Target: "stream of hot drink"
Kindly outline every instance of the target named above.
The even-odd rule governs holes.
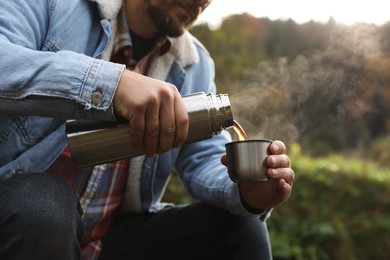
[[[247,140],[247,136],[245,132],[241,126],[237,121],[233,120],[233,128],[236,133],[238,136],[239,141],[243,141]]]

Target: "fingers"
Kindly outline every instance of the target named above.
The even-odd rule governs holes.
[[[145,117],[145,134],[144,138],[145,150],[146,155],[151,156],[155,155],[159,150],[160,127],[160,101],[157,97],[150,99],[146,112]]]
[[[291,167],[291,163],[289,157],[285,154],[286,150],[286,145],[282,142],[277,140],[273,142],[270,146],[270,150],[271,154],[267,158],[267,163],[268,167],[267,174],[270,179],[279,179],[279,184],[281,188],[285,188],[289,194],[289,191],[292,187],[295,177],[295,173]]]
[[[168,83],[143,76],[129,71],[125,71],[122,76],[115,94],[114,101],[115,112],[129,121],[129,126],[131,134],[131,143],[134,149],[139,150],[143,149],[148,156],[164,153],[173,147],[181,146],[187,138],[189,123],[188,114],[184,103],[176,87]]]
[[[279,195],[281,199],[282,203],[283,202],[287,201],[291,194],[292,190],[292,184],[289,184],[285,179],[281,179],[279,180],[278,181],[279,191]]]
[[[176,89],[164,94],[166,95],[161,99],[162,102],[160,108],[159,119],[155,119],[160,121],[159,143],[158,143],[157,152],[161,154],[167,151],[173,147],[180,147],[185,142],[187,135],[189,126],[188,121],[188,114],[181,97],[178,91]]]
[[[276,155],[269,155],[267,158],[267,163],[268,167],[273,168],[279,168],[290,167],[291,164],[290,161],[289,157],[285,154],[280,154]]]
[[[174,108],[176,123],[176,127],[175,136],[173,144],[173,147],[179,147],[184,144],[185,140],[186,140],[189,128],[189,120],[188,113],[183,101],[178,92],[177,91],[174,103],[175,110]]]
[[[153,100],[148,104],[145,120],[146,127],[144,139],[145,147],[145,151],[148,156],[152,156],[156,154],[162,154],[174,147],[178,147],[182,145],[187,137],[188,129],[188,114],[180,95],[174,86],[168,85],[165,89],[161,90],[155,100]]]
[[[221,163],[226,166],[227,166],[228,162],[228,158],[226,154],[222,156],[221,159]]]
[[[295,174],[292,168],[270,168],[267,170],[267,174],[270,179],[282,179],[288,184],[292,187],[295,178]]]
[[[268,166],[267,173],[269,178],[272,179],[284,179],[288,184],[292,185],[295,177],[295,174],[293,170],[290,166],[291,165],[289,157],[285,154],[280,154],[276,155],[272,155],[268,156],[267,161]]]
[[[145,113],[146,113],[144,108],[140,106],[136,106],[134,109],[134,114],[129,118],[129,129],[131,138],[131,143],[134,149],[138,151],[142,149],[143,145],[145,125]]]
[[[284,143],[278,140],[276,140],[271,143],[273,144],[271,144],[269,149],[270,149],[271,154],[282,154],[286,152],[286,147]]]

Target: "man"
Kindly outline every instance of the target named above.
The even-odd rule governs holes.
[[[272,154],[267,158],[269,181],[237,185],[230,181],[225,165],[226,161],[224,144],[230,141],[230,136],[225,132],[208,140],[184,145],[188,129],[188,117],[181,96],[196,92],[215,92],[213,64],[205,49],[186,30],[209,4],[210,0],[123,0],[37,0],[33,1],[15,0],[0,2],[0,206],[0,259],[80,259],[154,259],[270,259],[271,255],[265,220],[272,208],[285,202],[290,194],[294,177],[283,143],[275,140],[270,148]],[[144,147],[147,155],[84,169],[77,169],[72,162],[63,125],[66,119],[115,120],[120,117],[128,119],[134,147]],[[187,206],[175,207],[160,202],[167,181],[172,168],[176,170],[189,193],[202,203]]]

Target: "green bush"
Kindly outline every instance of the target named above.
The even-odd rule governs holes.
[[[355,259],[385,259],[390,245],[389,235],[390,229],[390,169],[382,169],[367,161],[349,159],[338,156],[330,156],[326,158],[309,158],[301,155],[298,146],[292,146],[291,156],[293,162],[293,166],[296,176],[293,192],[289,201],[275,209],[268,222],[273,250],[275,259],[338,259],[342,260]]]
[[[374,160],[385,166],[390,167],[390,148],[389,150],[390,144],[390,135],[389,135],[377,139],[372,142],[371,146],[367,152],[367,153],[373,161]]]

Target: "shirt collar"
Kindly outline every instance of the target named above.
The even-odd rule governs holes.
[[[118,16],[118,29],[114,44],[114,52],[116,52],[120,49],[127,46],[131,46],[132,44],[131,37],[130,35],[128,26],[125,13],[122,8]]]

